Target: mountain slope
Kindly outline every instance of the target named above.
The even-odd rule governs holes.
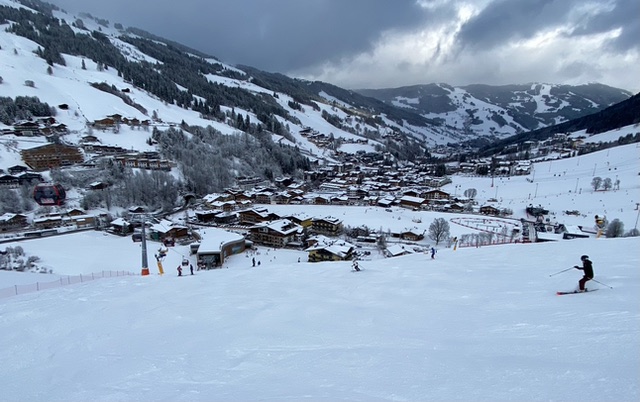
[[[600,84],[580,85],[576,86],[533,83],[524,85],[491,86],[487,85],[474,85],[455,87],[444,84],[433,84],[387,89],[363,89],[357,91],[364,95],[374,97],[394,106],[402,107],[449,126],[479,135],[491,135],[499,138],[556,124],[596,112],[630,97],[632,93]]]
[[[613,105],[595,113],[569,121],[537,130],[520,134],[501,140],[495,142],[482,148],[481,152],[485,155],[490,155],[499,152],[509,145],[520,144],[527,141],[544,140],[558,133],[567,133],[583,131],[587,134],[596,134],[621,128],[621,127],[630,126],[640,123],[640,94],[636,94],[628,99],[619,103]]]
[[[343,106],[327,100],[307,83],[247,67],[243,70],[229,65],[185,47],[138,30],[111,27],[107,21],[84,15],[71,16],[54,7],[34,0],[27,2],[40,11],[27,8],[9,0],[0,2],[0,21],[4,26],[2,44],[5,63],[0,71],[5,81],[3,93],[12,96],[37,96],[53,106],[64,104],[70,107],[70,112],[79,119],[72,129],[82,130],[82,117],[85,124],[114,113],[141,120],[152,118],[157,123],[197,125],[204,127],[210,125],[224,133],[268,129],[271,133],[281,137],[313,154],[332,154],[318,151],[316,144],[296,134],[309,127],[321,134],[347,140],[365,137],[371,141],[370,151],[376,144],[383,147],[384,136],[392,132],[403,133],[403,120],[410,121],[416,126],[428,126],[433,123],[417,115],[399,111],[374,100],[368,100],[381,110],[366,104],[367,100],[360,97],[360,104]],[[93,95],[100,100],[100,110],[87,110],[92,105],[85,105]],[[72,96],[78,92],[92,95],[82,102]],[[27,89],[23,84],[27,79],[37,84]],[[102,84],[103,93],[98,94],[95,84]],[[65,80],[72,80],[72,92]],[[242,115],[243,121],[240,125],[236,115]],[[19,56],[32,60],[15,61]],[[316,127],[313,122],[326,122]],[[25,70],[18,65],[31,66]],[[414,150],[419,143],[411,144]]]

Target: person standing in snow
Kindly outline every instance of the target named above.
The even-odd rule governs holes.
[[[182,276],[182,270],[181,266],[179,266],[177,267],[178,275],[178,276]]]
[[[431,259],[434,259],[435,258],[436,250],[433,246],[431,249]]]
[[[191,275],[194,275],[194,268],[192,264],[190,264],[190,271]]]
[[[587,255],[582,255],[581,258],[582,263],[582,267],[576,266],[573,267],[579,270],[582,270],[584,275],[578,282],[579,286],[579,291],[586,291],[585,285],[587,281],[591,280],[594,276],[593,267],[592,263]]]
[[[354,260],[353,264],[352,266],[355,271],[360,271],[360,269],[358,265],[358,262]]]

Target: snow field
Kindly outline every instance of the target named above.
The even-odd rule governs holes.
[[[596,239],[441,250],[434,261],[424,254],[362,262],[363,272],[351,273],[350,262],[324,263],[297,263],[298,251],[260,249],[261,267],[251,268],[250,258],[239,254],[228,258],[227,268],[177,277],[168,260],[163,275],[109,279],[10,298],[0,302],[0,329],[6,336],[0,358],[6,363],[0,370],[0,385],[7,400],[244,400],[368,400],[389,401],[418,400],[560,400],[613,401],[638,399],[639,360],[640,288],[637,251],[639,239],[624,239]],[[576,270],[549,277],[553,273],[575,265],[586,251],[594,262],[596,278],[614,289],[591,283],[601,291],[580,295],[556,296],[554,291],[574,289],[581,273]],[[136,248],[123,247],[119,253],[137,257]]]

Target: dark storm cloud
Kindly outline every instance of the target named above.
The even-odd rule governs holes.
[[[389,29],[403,30],[418,26],[424,20],[424,13],[414,0],[247,0],[221,1],[192,0],[174,1],[135,1],[113,0],[105,2],[78,0],[53,0],[54,3],[70,11],[87,11],[96,16],[147,30],[155,34],[189,46],[234,64],[246,64],[266,70],[284,72],[370,50],[382,31]]]
[[[244,64],[263,70],[314,80],[322,80],[347,88],[382,88],[434,82],[445,82],[455,85],[482,83],[498,85],[536,81],[555,83],[580,83],[598,81],[634,91],[638,89],[637,70],[640,46],[640,2],[636,0],[184,0],[47,0],[71,12],[85,12],[125,26],[141,28],[161,37],[186,45],[231,64]],[[544,33],[540,41],[526,41]]]
[[[634,48],[638,49],[640,45],[640,3],[636,0],[600,1],[602,8],[596,13],[583,15],[572,21],[572,13],[576,8],[593,6],[597,3],[586,3],[582,0],[498,0],[491,3],[476,16],[464,24],[457,38],[460,45],[481,48],[491,48],[513,40],[530,38],[546,28],[565,26],[570,30],[569,36],[582,36],[608,32],[615,29],[621,29],[620,35],[611,41],[612,50],[625,51]]]
[[[568,12],[573,8],[572,0],[499,0],[491,3],[476,16],[463,25],[457,38],[460,45],[473,47],[481,49],[491,48],[513,40],[530,38],[542,29],[549,26],[554,26],[565,19]]]
[[[636,0],[618,0],[612,4],[612,9],[599,13],[591,18],[574,30],[573,35],[587,35],[606,32],[616,29],[621,29],[620,35],[611,41],[611,46],[613,51],[627,51],[633,49],[640,50],[640,3]]]

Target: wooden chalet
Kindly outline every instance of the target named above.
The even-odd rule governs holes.
[[[108,231],[111,233],[123,236],[125,236],[133,232],[134,227],[131,223],[122,218],[117,218],[109,223],[109,227]]]
[[[344,242],[336,243],[327,245],[325,244],[319,244],[306,249],[308,253],[308,262],[334,261],[352,260],[355,247],[348,243]]]
[[[204,223],[208,223],[215,222],[215,216],[220,213],[220,211],[207,209],[208,210],[199,210],[195,211],[195,218],[196,218],[198,222]]]
[[[404,255],[413,254],[413,252],[407,249],[402,245],[397,244],[389,246],[385,250],[385,255],[388,257],[396,257]]]
[[[27,183],[25,184],[38,183],[43,182],[44,180],[41,174],[36,173],[32,172],[25,172],[20,174],[16,175],[21,185]]]
[[[447,204],[444,209],[448,212],[454,212],[459,213],[464,211],[464,207],[462,204],[458,203],[450,203],[452,204]]]
[[[273,198],[273,201],[277,204],[289,204],[294,197],[288,193],[286,192],[279,192],[281,193],[277,193]]]
[[[133,206],[128,209],[128,213],[132,214],[136,214],[145,213],[147,212],[145,207],[143,206]]]
[[[117,122],[116,120],[110,117],[107,117],[102,119],[96,120],[92,123],[92,126],[97,129],[107,129],[116,126]]]
[[[249,239],[258,244],[274,247],[282,247],[294,245],[298,246],[301,245],[300,237],[302,236],[303,228],[287,219],[280,219],[275,221],[259,223],[249,229]]]
[[[324,234],[330,236],[337,236],[342,231],[343,227],[342,221],[336,218],[330,217],[325,218],[313,218],[311,228],[313,232],[320,234]]]
[[[83,210],[79,208],[72,208],[66,210],[65,215],[70,216],[80,216],[88,214]]]
[[[176,239],[183,238],[188,236],[188,228],[185,226],[179,225],[167,220],[164,220],[151,226],[149,230],[149,235],[150,239],[160,241],[167,239]]]
[[[282,216],[283,219],[287,219],[298,225],[302,226],[303,228],[307,228],[311,227],[313,222],[313,217],[302,214],[297,214],[295,215],[290,215]]]
[[[97,182],[93,182],[88,185],[88,189],[93,190],[102,190],[107,188],[111,185],[109,183],[101,181],[95,181]]]
[[[31,121],[25,121],[17,123],[13,126],[14,130],[16,136],[33,136],[41,134],[41,127],[39,123]]]
[[[18,178],[16,176],[10,175],[1,175],[0,178],[0,187],[5,188],[17,188],[20,186],[20,182]]]
[[[98,219],[94,215],[84,214],[76,214],[74,213],[81,210],[73,210],[72,212],[74,214],[64,218],[63,219],[64,222],[69,224],[74,225],[79,228],[87,228],[96,227],[98,223]]]
[[[415,209],[423,209],[423,207],[427,205],[427,200],[423,198],[410,196],[404,195],[406,196],[401,197],[399,201],[399,204],[401,207]]]
[[[30,169],[28,167],[21,165],[16,165],[9,167],[7,170],[9,174],[13,175],[17,175],[17,174],[26,172]]]
[[[63,222],[62,216],[58,215],[49,215],[51,216],[46,216],[33,219],[33,226],[38,229],[49,229],[56,228],[62,226]]]
[[[480,207],[479,211],[481,214],[488,215],[496,216],[500,215],[500,210],[497,208],[491,205],[484,205]]]
[[[437,200],[450,199],[450,194],[444,191],[437,189],[433,189],[435,190],[430,190],[422,194],[422,197],[429,201],[430,200]]]
[[[28,226],[27,215],[9,213],[5,213],[2,215],[0,215],[0,232],[10,231],[13,230],[20,229],[24,228]]]
[[[316,205],[329,205],[331,202],[331,198],[328,196],[320,195],[313,197],[313,203]]]
[[[253,208],[237,212],[240,224],[252,224],[266,222],[281,218],[277,214],[271,213],[265,208]]]
[[[265,192],[260,192],[255,194],[255,197],[254,202],[258,204],[271,204],[273,197],[273,193],[268,191],[263,191]]]
[[[424,233],[415,231],[416,230],[406,230],[399,233],[399,238],[409,241],[419,241],[424,239]]]

